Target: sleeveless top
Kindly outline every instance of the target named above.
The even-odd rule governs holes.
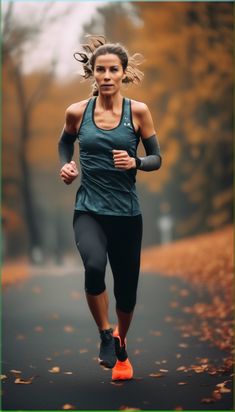
[[[96,126],[94,119],[94,114],[96,102],[96,97],[92,97],[88,102],[83,114],[81,125],[78,131],[77,137],[79,141],[81,176],[81,183],[76,195],[75,210],[94,212],[98,214],[122,216],[132,216],[141,214],[138,198],[135,185],[137,169],[122,170],[114,167],[112,149],[126,150],[131,157],[136,157],[136,153],[140,138],[140,134],[135,132],[132,120],[131,103],[129,99],[123,97],[122,112],[119,124],[115,127],[107,130]]]

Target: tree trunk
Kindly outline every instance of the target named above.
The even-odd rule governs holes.
[[[19,66],[13,65],[13,69],[12,71],[15,84],[19,107],[21,125],[20,126],[20,147],[19,158],[22,176],[22,191],[25,213],[25,223],[26,223],[29,241],[27,253],[28,252],[29,259],[35,263],[41,263],[42,258],[40,237],[37,225],[34,211],[32,190],[31,187],[30,170],[27,159],[27,148],[30,135],[30,124],[31,112],[30,108],[27,104],[23,82],[23,76]]]

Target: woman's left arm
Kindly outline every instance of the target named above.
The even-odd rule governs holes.
[[[136,157],[136,168],[140,170],[146,171],[150,171],[157,170],[161,167],[162,162],[162,158],[160,152],[160,146],[156,134],[151,114],[146,104],[141,104],[141,109],[139,112],[139,128],[142,142],[145,148],[146,156],[142,157]]]
[[[113,154],[114,164],[116,168],[127,170],[132,168],[136,168],[140,170],[147,171],[151,171],[156,170],[160,168],[162,163],[162,158],[160,154],[160,146],[156,135],[152,118],[151,114],[146,104],[138,102],[135,102],[135,109],[134,107],[136,124],[139,128],[141,139],[145,148],[146,156],[142,157],[130,157],[127,151],[123,150],[113,150]]]

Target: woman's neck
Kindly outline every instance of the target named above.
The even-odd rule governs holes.
[[[111,95],[107,95],[107,96],[100,94],[97,98],[97,105],[101,107],[105,110],[113,110],[113,109],[122,105],[123,97],[120,92],[119,94]]]

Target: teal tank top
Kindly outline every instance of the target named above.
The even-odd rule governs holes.
[[[114,167],[112,149],[126,150],[131,157],[136,157],[136,153],[140,138],[140,134],[135,132],[132,120],[131,105],[130,99],[123,98],[122,111],[120,121],[117,127],[107,130],[96,126],[94,119],[94,114],[96,102],[96,97],[92,97],[88,102],[84,112],[80,128],[77,137],[79,141],[80,162],[81,172],[81,183],[76,195],[75,208],[76,210],[93,212],[99,214],[123,216],[133,216],[141,213],[135,184],[136,180],[136,169],[122,170]]]

